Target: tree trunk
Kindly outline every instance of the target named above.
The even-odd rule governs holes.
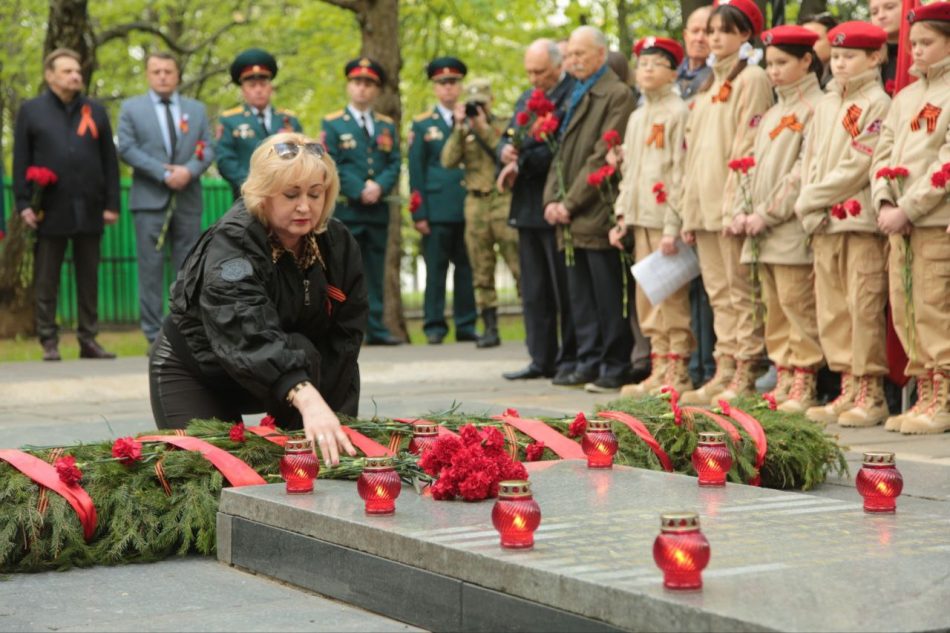
[[[75,50],[80,55],[82,62],[83,78],[87,87],[91,85],[91,78],[95,68],[96,54],[95,42],[89,20],[87,4],[89,0],[49,0],[49,10],[48,27],[44,47],[44,56],[57,48],[69,48]]]
[[[827,0],[802,0],[799,16],[809,16],[818,14],[827,11]]]
[[[618,31],[619,41],[619,50],[625,57],[630,58],[633,45],[633,41],[629,26],[629,11],[628,0],[617,0],[616,4],[617,10]]]
[[[372,58],[382,65],[386,75],[386,79],[376,105],[378,111],[394,118],[396,129],[400,129],[401,113],[399,86],[399,75],[402,64],[399,41],[399,23],[398,0],[325,0],[331,4],[354,11],[362,36],[361,55]],[[384,285],[384,324],[394,337],[408,341],[408,333],[402,306],[400,275],[402,248],[402,203],[397,186],[390,198],[390,219],[385,262]]]

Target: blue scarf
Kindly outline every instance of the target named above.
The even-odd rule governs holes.
[[[608,68],[605,63],[595,73],[585,80],[581,81],[577,80],[569,97],[568,102],[568,107],[560,126],[561,130],[560,136],[563,137],[568,127],[570,121],[577,107],[582,99],[592,87],[604,74]]]

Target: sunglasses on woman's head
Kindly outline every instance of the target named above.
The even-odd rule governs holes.
[[[283,142],[274,145],[272,149],[281,159],[291,159],[297,156],[302,148],[314,155],[321,158],[326,155],[326,151],[322,144],[318,143],[310,143],[302,144]]]

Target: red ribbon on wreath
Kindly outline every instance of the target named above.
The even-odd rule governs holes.
[[[544,443],[545,447],[549,448],[556,454],[564,459],[586,459],[586,456],[578,443],[565,437],[540,420],[532,419],[523,419],[512,410],[508,410],[504,414],[492,417],[512,426],[521,432],[535,440]]]
[[[233,487],[239,487],[251,485],[265,485],[266,481],[253,469],[243,461],[230,453],[207,442],[198,438],[188,436],[166,435],[152,435],[136,438],[142,442],[162,442],[186,450],[198,452],[217,468]]]
[[[668,454],[661,448],[658,442],[642,421],[626,413],[618,411],[602,411],[598,413],[598,417],[616,421],[625,425],[645,442],[657,457],[666,472],[673,472],[673,466]]]

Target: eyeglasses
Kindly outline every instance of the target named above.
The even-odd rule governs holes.
[[[297,144],[297,143],[282,142],[274,145],[271,149],[282,159],[291,159],[297,156],[300,152],[301,147],[310,153],[320,158],[326,156],[326,151],[322,144],[316,143]]]
[[[667,69],[672,70],[672,66],[669,65],[660,61],[656,61],[649,59],[644,59],[642,60],[638,60],[637,67],[641,67],[645,69],[663,68]]]

